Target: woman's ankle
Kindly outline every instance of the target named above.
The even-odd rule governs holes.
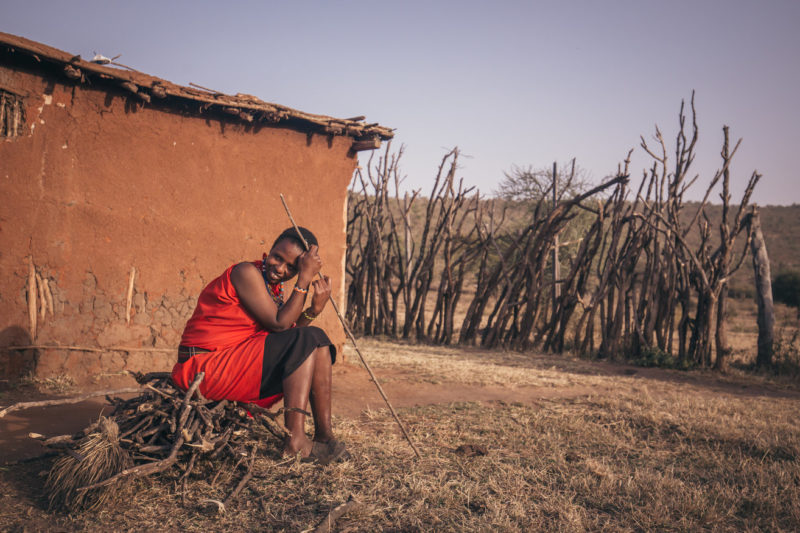
[[[284,453],[291,455],[296,455],[299,451],[303,457],[307,456],[310,452],[313,445],[311,440],[304,434],[301,434],[296,436],[292,435],[286,437],[284,441]]]
[[[313,439],[314,442],[318,442],[325,443],[336,440],[331,430],[327,432],[316,432]]]

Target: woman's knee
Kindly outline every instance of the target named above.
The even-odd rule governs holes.
[[[314,358],[318,361],[325,363],[326,361],[332,363],[331,351],[329,346],[325,345],[326,346],[320,346],[314,349],[312,353]]]

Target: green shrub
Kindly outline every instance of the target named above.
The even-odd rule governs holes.
[[[671,354],[664,351],[657,347],[645,347],[639,356],[631,359],[630,362],[635,365],[645,367],[653,367],[686,370],[692,366],[689,361],[682,362]]]
[[[794,271],[785,271],[776,276],[772,283],[772,289],[774,301],[783,303],[792,307],[800,308],[800,272]]]
[[[795,330],[791,333],[782,328],[777,333],[773,346],[772,371],[777,375],[792,377],[797,378],[800,374],[800,330]]]

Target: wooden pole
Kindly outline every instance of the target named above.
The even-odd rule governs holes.
[[[422,457],[416,446],[414,444],[396,412],[373,372],[358,347],[355,339],[331,293],[329,299],[333,308],[354,348],[362,363],[368,372],[372,380],[389,409],[393,417],[397,423],[406,439],[417,457],[421,459]],[[309,246],[299,229],[293,217],[282,193],[281,192],[280,197],[287,214],[306,250],[308,250]],[[318,277],[322,277],[321,273],[318,273]]]
[[[130,271],[128,287],[126,295],[126,324],[130,325],[133,292],[134,288],[135,274],[136,271],[134,266],[132,266]]]
[[[37,311],[36,307],[37,303],[36,272],[32,257],[33,256],[29,256],[29,271],[27,289],[27,298],[29,321],[29,328],[31,341],[35,342],[37,331]]]
[[[560,287],[558,283],[560,276],[559,251],[559,237],[557,232],[554,237],[553,252],[552,251],[553,273],[553,317],[557,311],[558,302],[560,295]],[[553,166],[553,210],[557,209],[558,197],[557,165],[554,161]]]
[[[767,367],[772,364],[775,319],[771,283],[771,276],[770,265],[765,242],[762,231],[758,211],[754,209],[750,220],[753,236],[751,243],[751,253],[754,273],[758,314],[757,315],[758,333],[756,366]]]

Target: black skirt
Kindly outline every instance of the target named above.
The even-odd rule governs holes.
[[[336,354],[336,349],[322,329],[314,326],[305,326],[292,328],[282,332],[267,334],[265,341],[260,392],[259,397],[264,398],[283,392],[282,381],[297,370],[316,348],[323,346],[330,346],[331,362],[335,364]]]

